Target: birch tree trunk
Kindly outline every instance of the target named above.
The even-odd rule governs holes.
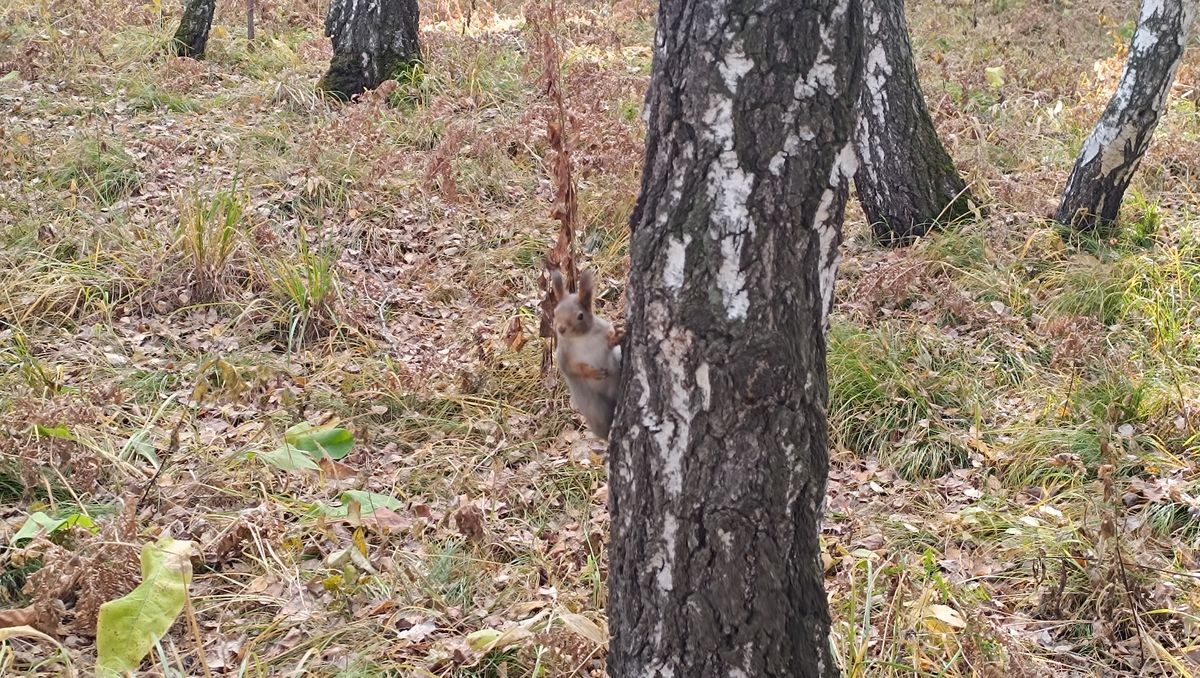
[[[1150,143],[1153,132],[1165,110],[1168,94],[1183,56],[1188,35],[1197,13],[1197,0],[1143,0],[1137,25],[1118,87],[1097,125],[1085,142],[1068,180],[1056,218],[1059,222],[1081,229],[1089,229],[1116,221],[1123,196]]]
[[[845,196],[856,165],[852,141],[861,44],[860,0],[660,0],[652,77],[647,97],[648,134],[641,194],[634,214],[621,398],[611,445],[610,493],[613,528],[609,575],[610,675],[623,678],[667,676],[826,677],[839,674],[828,639],[830,622],[817,543],[828,467],[826,407],[825,324],[832,301]]]
[[[328,11],[325,24],[326,35],[332,39],[333,53],[329,69],[318,85],[319,89],[331,95],[344,100],[376,87],[419,59],[418,33],[419,29],[419,13],[417,0],[333,0]]]
[[[862,0],[864,36],[864,82],[859,94],[859,114],[856,133],[859,168],[855,178],[857,193],[867,218],[879,239],[887,243],[905,242],[924,234],[934,225],[953,221],[969,213],[970,194],[938,137],[921,91],[914,62],[902,0]]]
[[[202,58],[205,51],[215,9],[216,0],[187,0],[182,18],[173,39],[173,51],[177,56],[198,59]]]

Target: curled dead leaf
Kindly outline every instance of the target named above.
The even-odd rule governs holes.
[[[526,337],[523,324],[519,317],[515,317],[510,322],[505,334],[505,342],[510,351],[516,352],[520,350],[526,342]]]
[[[337,480],[347,479],[357,477],[359,470],[349,465],[326,456],[322,456],[318,461],[317,464],[321,471],[326,477]]]
[[[482,541],[485,535],[484,524],[484,515],[481,509],[473,503],[467,501],[463,498],[458,509],[454,515],[455,524],[459,532],[470,541]]]
[[[387,508],[379,507],[369,514],[360,518],[361,524],[380,532],[391,533],[405,531],[412,527],[413,520],[409,517]]]

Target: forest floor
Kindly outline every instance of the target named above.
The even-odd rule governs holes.
[[[181,620],[150,655],[151,675],[524,676],[602,675],[607,526],[605,466],[559,387],[545,388],[537,330],[538,266],[555,235],[546,122],[555,110],[539,86],[544,54],[518,3],[422,3],[425,72],[352,106],[329,104],[312,94],[329,56],[320,2],[258,0],[257,38],[248,41],[241,6],[221,2],[205,62],[168,58],[163,51],[178,18],[176,3],[12,0],[0,5],[0,603],[58,640],[0,640],[0,674],[58,675],[66,663],[91,674],[97,606],[137,584],[139,548],[164,534],[196,542],[192,624]],[[837,649],[849,676],[1193,675],[1200,672],[1200,474],[1200,118],[1200,53],[1193,44],[1153,146],[1127,197],[1119,229],[1081,239],[1047,221],[1079,147],[1115,87],[1136,8],[1095,1],[914,2],[908,7],[924,89],[942,136],[986,214],[902,250],[879,247],[852,204],[829,353],[833,463],[823,541]],[[638,188],[655,7],[646,0],[565,3],[556,27],[579,200],[579,249],[598,274],[601,311],[619,313],[630,214]],[[278,448],[300,422],[346,429],[354,441],[346,457],[306,471]]]

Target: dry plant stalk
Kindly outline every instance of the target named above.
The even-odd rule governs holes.
[[[540,310],[539,336],[547,340],[543,347],[541,373],[548,383],[554,383],[553,358],[555,338],[553,327],[553,311],[559,301],[550,281],[553,271],[561,272],[569,293],[577,290],[577,271],[574,242],[578,208],[576,188],[572,175],[572,163],[570,149],[566,134],[567,114],[560,78],[561,54],[555,36],[558,19],[556,0],[549,0],[545,5],[527,10],[527,18],[534,31],[541,50],[543,68],[539,81],[544,95],[548,97],[552,105],[547,120],[548,143],[552,153],[550,164],[550,178],[555,190],[555,196],[551,217],[560,223],[555,246],[546,253],[538,282],[543,294]]]

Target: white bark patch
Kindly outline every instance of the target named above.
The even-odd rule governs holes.
[[[1129,124],[1111,127],[1115,134],[1110,138],[1104,139],[1100,145],[1100,163],[1099,172],[1101,176],[1106,176],[1115,171],[1122,169],[1126,164],[1126,146],[1131,144],[1135,140],[1138,133],[1138,126],[1131,121]],[[1124,167],[1127,172],[1133,170],[1133,165]],[[1116,181],[1120,182],[1120,177],[1113,177]]]
[[[722,58],[717,68],[728,92],[712,92],[709,107],[703,117],[705,125],[701,135],[722,149],[716,161],[710,165],[707,177],[707,192],[711,206],[709,234],[718,246],[721,257],[717,275],[717,284],[723,299],[727,317],[733,320],[744,320],[749,308],[749,292],[741,261],[744,247],[754,236],[756,227],[749,213],[748,205],[755,181],[754,175],[743,169],[734,147],[733,103],[742,79],[755,65],[746,58],[741,43],[732,42],[727,53]]]
[[[735,94],[738,90],[741,78],[751,71],[755,63],[746,57],[740,44],[735,44],[725,56],[722,62],[718,67],[730,94]]]
[[[646,670],[645,672],[639,675],[651,676],[655,678],[674,678],[675,674],[674,664],[672,660],[655,660]],[[661,644],[655,644],[656,648]]]
[[[786,154],[780,149],[772,158],[769,162],[768,167],[769,172],[774,176],[779,176],[781,173],[785,162]]]
[[[711,387],[709,374],[710,370],[708,363],[704,362],[696,369],[695,376],[696,384],[701,396],[702,408],[705,412],[711,408]]]
[[[840,259],[839,249],[836,244],[840,224],[835,218],[834,199],[842,191],[854,174],[858,165],[852,143],[846,143],[836,156],[829,177],[829,187],[822,193],[812,226],[818,237],[818,276],[822,301],[821,319],[823,328],[828,329],[828,314],[832,307],[833,297],[836,275]]]
[[[733,536],[731,532],[722,528],[718,528],[716,535],[721,544],[727,551],[731,551],[733,547]]]
[[[678,496],[682,489],[682,469],[683,453],[690,442],[690,425],[696,411],[691,404],[691,393],[686,367],[686,360],[692,344],[692,334],[688,331],[673,327],[659,345],[659,358],[664,364],[669,381],[669,411],[660,436],[660,451],[663,463],[662,471],[668,495],[673,498]]]
[[[865,83],[871,103],[872,111],[877,120],[885,120],[886,102],[886,84],[893,71],[887,59],[887,55],[882,43],[874,45],[867,58]]]
[[[808,73],[795,84],[793,94],[796,99],[806,99],[816,94],[819,89],[832,96],[837,96],[839,92],[836,74],[836,62],[832,57],[840,47],[832,29],[840,24],[849,6],[849,0],[839,0],[828,21],[820,26],[819,31],[821,45],[816,58]]]
[[[656,575],[656,582],[660,591],[666,593],[673,591],[673,570],[676,554],[676,546],[678,534],[678,522],[674,515],[668,514],[663,515],[663,537],[665,550],[663,560]]]
[[[691,241],[691,235],[687,234],[681,239],[674,236],[669,237],[667,244],[666,260],[662,274],[663,284],[674,294],[678,294],[684,283],[686,258],[686,249]]]
[[[667,392],[665,406],[656,414],[648,398],[638,400],[642,422],[652,434],[651,439],[656,459],[655,471],[660,476],[667,495],[666,507],[661,518],[662,531],[658,539],[659,547],[649,560],[659,590],[664,594],[673,590],[673,574],[676,561],[679,522],[675,503],[682,491],[684,454],[690,443],[690,426],[698,409],[693,405],[696,391],[687,364],[694,341],[690,331],[672,326],[669,309],[664,302],[651,302],[646,311],[647,330],[650,336],[660,337],[653,358],[661,367],[658,371],[663,381],[660,386]],[[645,386],[643,393],[648,393],[647,366],[643,357],[639,362],[636,378],[638,383]],[[677,242],[680,250],[687,248],[685,239]],[[676,275],[664,271],[664,279]],[[703,380],[706,385],[708,380],[706,373]],[[669,242],[668,253],[673,248]],[[682,271],[678,276],[682,283]]]

